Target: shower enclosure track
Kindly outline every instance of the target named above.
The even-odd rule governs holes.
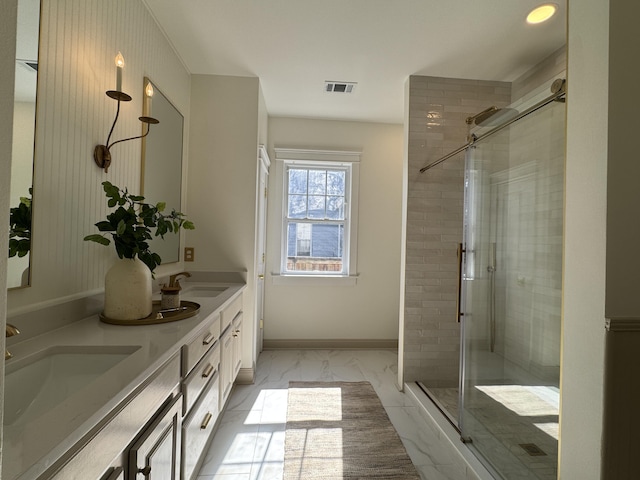
[[[551,89],[552,94],[544,99],[523,111],[513,118],[485,133],[478,136],[472,134],[469,141],[464,145],[435,161],[427,165],[420,169],[420,174],[436,166],[454,156],[466,150],[472,146],[477,142],[493,135],[517,121],[534,112],[554,101],[563,101],[566,94],[566,80],[562,79],[558,79],[552,83]]]

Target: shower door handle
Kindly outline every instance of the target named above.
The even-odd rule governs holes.
[[[466,251],[463,247],[463,243],[459,243],[457,251],[458,269],[457,298],[456,302],[457,322],[460,323],[461,321],[461,317],[465,314],[461,311],[462,289],[462,275],[463,259],[463,255]]]

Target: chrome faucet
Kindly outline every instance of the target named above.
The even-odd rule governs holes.
[[[20,331],[14,326],[8,323],[6,325],[6,337],[8,338],[20,334]],[[5,350],[5,360],[12,358],[13,355],[7,350]]]
[[[187,272],[182,272],[170,276],[169,281],[169,287],[180,287],[178,277],[182,276],[187,277],[191,277],[191,274]]]

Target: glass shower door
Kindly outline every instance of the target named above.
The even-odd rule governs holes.
[[[485,464],[507,479],[555,479],[557,474],[557,446],[558,434],[563,197],[564,175],[564,103],[554,102],[468,148],[465,178],[465,215],[462,275],[462,357],[459,418],[462,437]]]

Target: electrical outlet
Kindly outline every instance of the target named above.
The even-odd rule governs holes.
[[[187,262],[193,262],[194,260],[194,247],[185,247],[184,252],[184,261]]]

